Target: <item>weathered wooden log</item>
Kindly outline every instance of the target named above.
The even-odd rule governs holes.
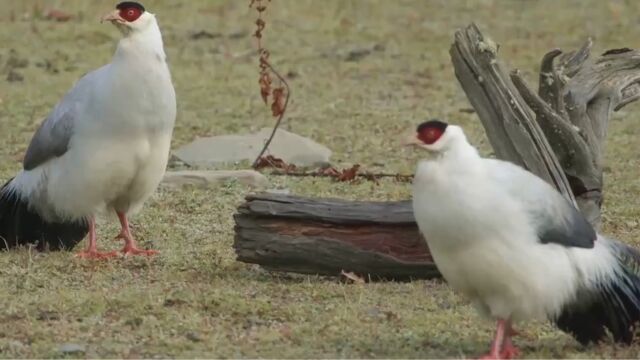
[[[538,92],[531,90],[517,70],[509,73],[497,57],[498,47],[473,24],[456,32],[450,52],[456,75],[483,125],[497,157],[520,165],[552,184],[587,217],[593,226],[599,226],[603,190],[602,157],[608,123],[611,113],[640,98],[640,51],[625,49],[611,50],[594,59],[590,58],[592,43],[589,39],[579,50],[566,53],[556,49],[544,55],[541,64]],[[374,203],[261,195],[252,197],[238,209],[235,246],[240,261],[260,264],[270,269],[303,273],[338,274],[343,270],[384,278],[431,277],[437,274],[426,245],[422,243],[408,202]]]
[[[410,201],[392,202],[355,202],[331,199],[315,199],[269,194],[247,196],[247,202],[240,206],[235,217],[236,222],[234,247],[239,261],[259,264],[268,269],[310,274],[339,275],[342,270],[377,279],[393,279],[398,280],[439,277],[439,274],[428,251],[426,243],[420,235],[412,213]]]

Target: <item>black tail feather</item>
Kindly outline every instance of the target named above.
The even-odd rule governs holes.
[[[8,190],[9,180],[0,190],[0,251],[26,245],[33,245],[39,250],[70,250],[85,237],[89,229],[87,221],[83,220],[72,222],[48,222],[39,215],[14,193]]]
[[[585,293],[583,298],[579,298],[572,304],[568,305],[556,321],[556,325],[562,330],[570,334],[583,345],[599,342],[607,336],[607,330],[616,342],[630,344],[633,340],[637,326],[640,321],[640,254],[635,249],[620,243],[614,243],[613,247],[620,266],[620,271],[615,281],[601,285],[590,293]]]

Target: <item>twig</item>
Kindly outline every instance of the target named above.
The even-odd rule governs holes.
[[[297,167],[293,164],[289,164],[282,160],[271,155],[260,157],[255,169],[271,168],[276,169],[269,174],[276,175],[302,177],[329,177],[340,182],[353,182],[357,178],[361,178],[378,183],[378,178],[388,178],[392,177],[401,182],[408,182],[413,179],[413,175],[408,175],[385,173],[373,173],[360,170],[361,166],[359,164],[355,164],[349,168],[339,170],[332,166],[325,167],[308,171],[296,171]]]
[[[262,17],[267,8],[266,3],[262,3],[263,0],[250,0],[249,8],[255,7],[258,14],[258,18],[255,23],[257,28],[253,35],[257,40],[259,56],[259,64],[260,72],[259,76],[260,94],[266,106],[269,100],[269,96],[272,96],[272,103],[271,108],[272,112],[272,116],[277,117],[277,120],[272,131],[263,148],[254,161],[252,167],[257,168],[261,159],[272,141],[286,111],[290,96],[290,87],[286,81],[273,67],[268,60],[270,52],[262,46],[262,40],[263,34],[266,24]],[[275,75],[280,82],[280,86],[275,88],[271,86],[272,83],[271,74]]]
[[[286,90],[286,95],[283,107],[277,119],[273,129],[269,137],[265,143],[262,149],[254,161],[251,167],[255,168],[262,157],[268,148],[275,135],[284,116],[286,111],[290,96],[290,87],[286,81],[269,63],[265,61],[264,63],[276,76],[280,80],[284,86]]]
[[[393,173],[379,173],[363,172],[355,175],[356,178],[362,178],[369,181],[375,181],[380,178],[393,178],[399,181],[404,182],[408,182],[412,181],[414,176],[405,174]],[[271,172],[268,175],[281,176],[304,177],[325,177],[336,178],[336,176],[332,174],[328,173],[324,173],[320,171],[300,172],[301,171],[296,172],[275,170]]]

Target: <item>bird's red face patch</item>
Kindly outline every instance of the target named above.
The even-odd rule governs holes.
[[[145,11],[145,9],[143,5],[137,2],[133,1],[125,1],[118,4],[116,8],[119,12],[120,17],[128,22],[133,22],[137,20]]]
[[[428,145],[432,145],[440,139],[444,133],[447,127],[447,123],[442,122],[438,120],[430,120],[419,125],[417,129],[417,138],[424,143]]]
[[[122,18],[129,22],[133,22],[139,18],[142,14],[142,11],[138,8],[132,7],[128,7],[130,8],[126,8],[120,9],[119,13]]]

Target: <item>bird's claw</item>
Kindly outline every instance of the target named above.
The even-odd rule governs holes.
[[[159,252],[159,251],[154,250],[150,250],[140,249],[136,247],[132,246],[126,246],[125,244],[125,246],[121,251],[125,256],[130,255],[141,255],[152,256],[160,253]]]
[[[520,354],[520,353],[519,349],[513,346],[505,346],[501,352],[500,354],[500,358],[505,359],[512,359],[517,358]]]
[[[499,354],[490,353],[480,357],[477,359],[513,359],[517,358],[520,354],[520,353],[519,349],[513,346],[505,346]]]

